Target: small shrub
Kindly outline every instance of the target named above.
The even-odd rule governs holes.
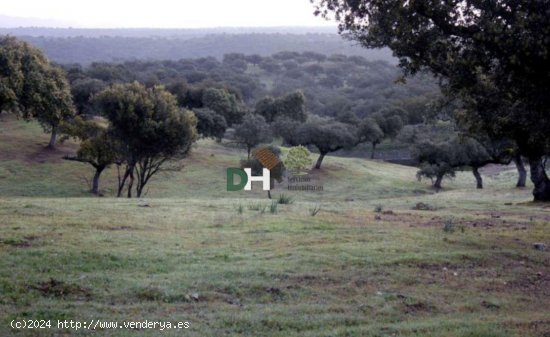
[[[376,205],[374,209],[374,212],[377,213],[381,213],[383,210],[383,206],[381,205]]]
[[[320,211],[321,210],[321,206],[320,205],[316,205],[314,208],[310,208],[310,210],[309,211],[311,216],[316,216]]]
[[[240,204],[237,206],[237,210],[238,214],[243,214],[244,210],[244,208],[242,204]]]
[[[291,204],[293,203],[293,199],[291,197],[284,194],[281,194],[278,199],[278,203],[281,204]]]
[[[277,213],[278,205],[279,203],[278,202],[274,200],[274,202],[273,200],[270,206],[270,213],[273,214]]]

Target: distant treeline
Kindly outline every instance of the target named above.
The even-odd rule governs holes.
[[[399,106],[404,110],[404,119],[406,123],[418,123],[423,121],[428,103],[439,90],[431,77],[420,75],[409,79],[406,84],[395,82],[400,76],[399,70],[393,65],[383,61],[372,61],[360,56],[348,56],[341,54],[335,54],[331,56],[313,52],[286,52],[277,53],[265,57],[257,54],[247,55],[238,53],[226,54],[221,61],[213,57],[159,61],[129,61],[122,63],[94,63],[89,66],[64,64],[74,91],[92,85],[102,88],[114,83],[125,83],[137,81],[150,86],[161,84],[171,87],[180,83],[186,83],[186,86],[203,87],[220,86],[227,87],[248,105],[253,106],[259,100],[267,96],[278,97],[299,90],[304,93],[306,100],[306,111],[317,115],[333,117],[349,111],[360,117],[365,117],[384,108]]]
[[[237,53],[257,54],[263,56],[267,56],[284,51],[304,52],[309,51],[329,55],[338,53],[349,56],[361,56],[369,60],[383,60],[395,64],[395,60],[388,49],[376,50],[366,50],[349,41],[343,39],[336,34],[324,33],[308,33],[304,34],[284,33],[247,33],[243,34],[229,33],[203,34],[197,31],[192,31],[185,33],[175,34],[179,31],[173,31],[171,35],[164,31],[157,31],[162,35],[151,35],[149,31],[144,31],[142,36],[139,36],[140,29],[132,36],[106,35],[115,33],[107,30],[104,36],[69,36],[61,37],[57,34],[39,36],[32,34],[24,29],[16,30],[0,29],[0,34],[8,34],[15,35],[42,49],[53,62],[65,64],[70,63],[77,63],[87,65],[96,62],[120,62],[132,60],[176,60],[190,58],[213,57],[220,59],[226,54]]]

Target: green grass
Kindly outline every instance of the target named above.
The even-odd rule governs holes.
[[[512,226],[468,226],[464,232],[443,233],[444,220],[432,222],[433,212],[427,214],[394,207],[392,214],[375,221],[372,208],[323,206],[323,216],[311,217],[300,202],[272,214],[247,211],[237,215],[234,204],[227,200],[173,199],[150,199],[146,208],[138,200],[9,198],[0,201],[0,218],[3,224],[0,266],[0,335],[26,335],[7,328],[8,322],[17,317],[121,320],[188,320],[192,325],[186,335],[307,336],[377,336],[389,333],[400,336],[476,336],[484,331],[508,331],[499,336],[538,336],[532,322],[543,322],[536,329],[548,329],[548,276],[538,278],[537,271],[548,275],[548,253],[536,251],[530,247],[531,242],[550,239],[547,223],[540,221],[547,210],[531,206],[518,206],[508,214],[503,212],[498,222],[505,221]],[[63,283],[66,295],[39,292],[36,287],[52,279]],[[523,208],[538,219],[522,230],[523,223],[514,222],[515,213]],[[134,335],[131,331],[106,331],[101,335],[114,336]],[[489,224],[496,219],[486,213],[476,217],[480,223]],[[56,335],[59,331],[42,331],[41,336]],[[191,299],[192,294],[199,294],[198,302]]]
[[[40,163],[41,149],[46,139],[35,125],[9,120],[0,127],[0,153],[10,160],[0,162],[0,336],[136,336],[327,336],[540,337],[550,333],[550,253],[532,249],[533,242],[550,242],[549,206],[530,203],[530,191],[513,189],[514,174],[505,171],[486,179],[486,190],[477,191],[470,173],[459,174],[441,193],[434,193],[427,182],[415,181],[415,169],[354,158],[326,157],[324,169],[312,175],[325,186],[323,192],[292,192],[279,185],[273,194],[291,196],[293,204],[268,201],[264,191],[225,193],[225,167],[236,165],[245,152],[227,149],[211,141],[200,141],[182,172],[165,174],[153,180],[147,199],[115,199],[107,189],[105,198],[89,198],[81,177],[93,173],[85,165],[63,162],[50,154]],[[98,331],[44,330],[11,330],[10,321],[24,319],[135,321],[188,321],[191,329],[158,331],[118,329]],[[66,143],[57,154],[74,149],[74,144]],[[106,175],[103,187],[112,185],[114,176]],[[414,210],[419,202],[429,205],[429,210]],[[448,222],[459,230],[443,231]],[[312,217],[311,209],[320,209],[320,213]]]

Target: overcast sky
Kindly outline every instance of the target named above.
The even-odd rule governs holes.
[[[74,27],[121,28],[136,27],[157,28],[187,28],[210,27],[225,27],[302,26],[325,26],[334,24],[313,16],[313,6],[309,0],[152,0],[146,1],[128,0],[8,0],[3,2],[0,8],[0,14],[9,16],[46,19],[57,25],[70,25]]]

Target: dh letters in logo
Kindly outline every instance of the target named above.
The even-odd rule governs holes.
[[[227,190],[230,191],[242,191],[240,190],[251,191],[252,189],[252,182],[256,181],[263,183],[263,190],[268,192],[271,188],[270,169],[263,168],[263,176],[252,176],[252,168],[246,168],[243,169],[239,168],[227,168]],[[235,176],[240,177],[240,183],[235,183]]]

